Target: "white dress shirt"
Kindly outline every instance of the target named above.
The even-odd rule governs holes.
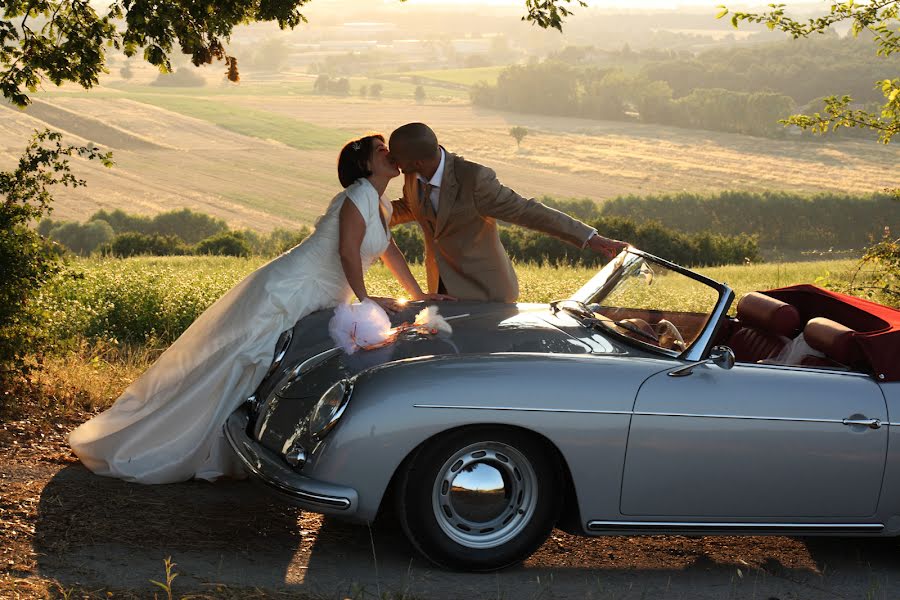
[[[441,146],[441,156],[439,164],[434,174],[430,180],[425,180],[421,174],[417,174],[418,180],[424,184],[429,184],[432,186],[430,198],[435,214],[437,214],[439,206],[439,200],[440,188],[445,167],[445,151]]]

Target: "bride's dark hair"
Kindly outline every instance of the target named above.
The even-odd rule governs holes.
[[[372,172],[368,167],[368,162],[372,155],[375,139],[385,142],[383,134],[371,134],[349,142],[342,148],[338,158],[337,166],[339,181],[344,188],[348,187],[358,179],[370,176]]]

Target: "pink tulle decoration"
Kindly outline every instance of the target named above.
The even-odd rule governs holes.
[[[389,317],[383,308],[372,300],[367,299],[360,303],[338,305],[332,318],[329,323],[329,332],[336,344],[348,354],[352,354],[358,350],[365,347],[377,346],[388,340],[393,334]]]

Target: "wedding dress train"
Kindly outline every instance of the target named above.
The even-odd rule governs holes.
[[[390,222],[391,204],[381,199],[369,180],[361,179],[335,196],[311,235],[299,245],[254,271],[207,309],[142,375],[132,383],[110,408],[77,428],[68,436],[71,447],[86,467],[98,474],[148,484],[176,482],[194,478],[212,480],[223,475],[244,476],[221,431],[226,418],[258,387],[272,360],[275,343],[281,333],[309,313],[347,302],[352,294],[342,269],[338,252],[339,234],[339,213],[345,197],[351,198],[365,220],[366,232],[360,249],[364,270],[386,250],[390,237],[383,223]]]

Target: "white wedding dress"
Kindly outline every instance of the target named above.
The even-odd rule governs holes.
[[[352,200],[365,220],[366,232],[360,249],[364,271],[385,251],[391,238],[383,223],[390,222],[391,204],[381,199],[370,181],[362,178],[335,197],[307,240],[251,273],[204,312],[115,402],[110,408],[72,431],[68,442],[84,465],[97,474],[148,484],[176,482],[195,478],[211,480],[224,475],[240,477],[244,475],[221,430],[226,419],[259,385],[273,359],[274,347],[279,335],[305,315],[349,301],[352,292],[342,270],[339,255],[339,212],[346,196]]]

